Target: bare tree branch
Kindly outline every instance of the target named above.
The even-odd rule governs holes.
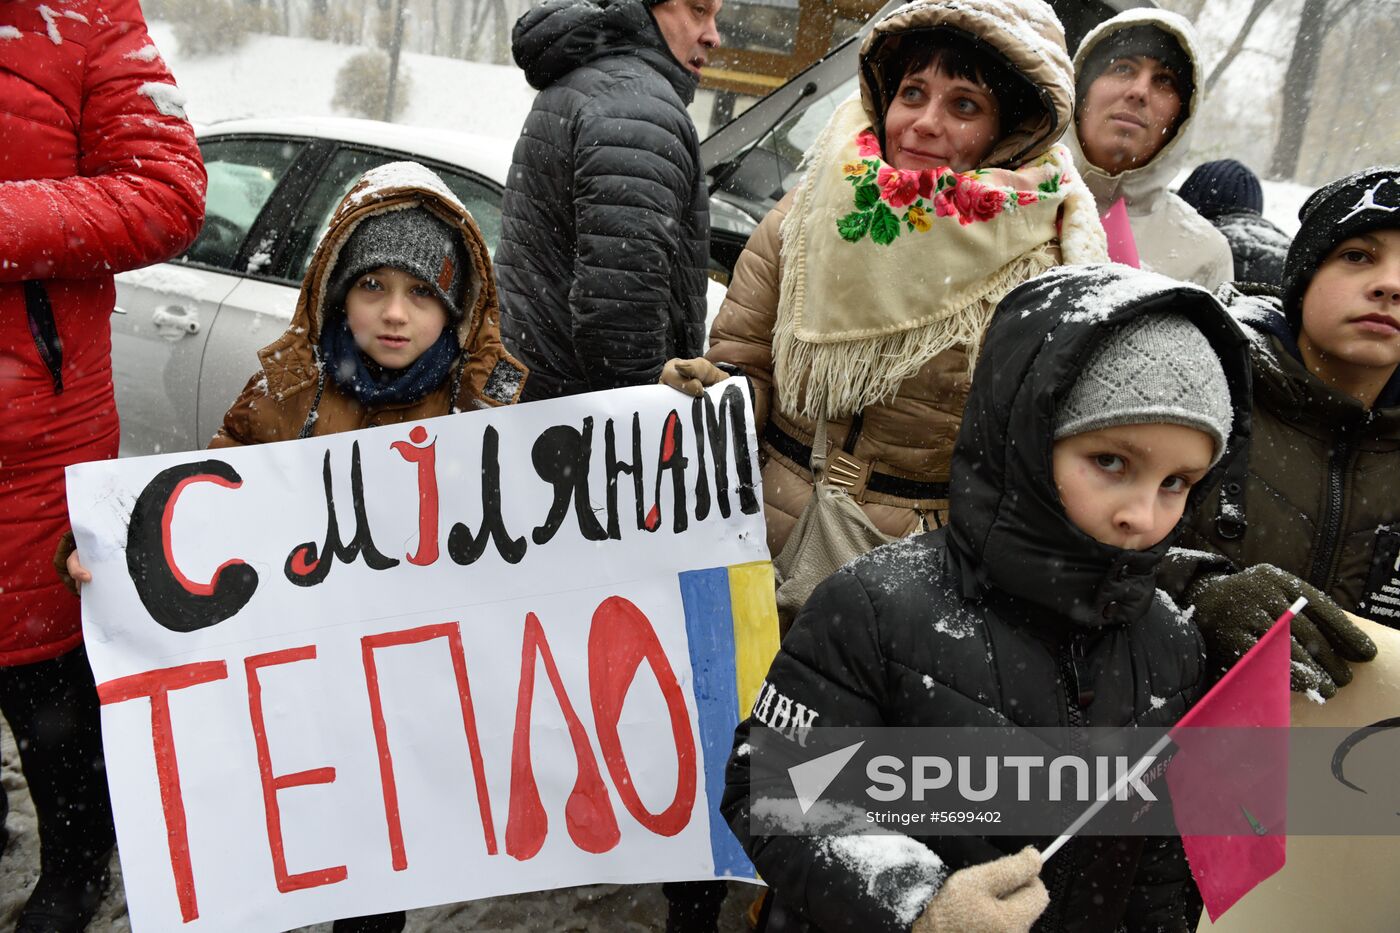
[[[1222,57],[1212,69],[1205,82],[1204,93],[1208,94],[1218,82],[1225,71],[1242,50],[1250,32],[1261,15],[1274,0],[1253,0],[1250,10],[1231,44]],[[1357,2],[1357,0],[1347,0],[1347,2]]]

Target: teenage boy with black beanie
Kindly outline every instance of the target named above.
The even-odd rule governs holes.
[[[1245,165],[1234,159],[1222,159],[1200,164],[1179,188],[1176,194],[1224,235],[1231,248],[1234,264],[1234,281],[1281,287],[1284,263],[1291,241],[1290,236],[1263,215],[1264,205],[1263,188],[1256,174]]]
[[[1325,698],[1352,678],[1347,662],[1374,658],[1375,645],[1341,616],[1337,607],[1400,628],[1400,320],[1400,166],[1365,169],[1324,186],[1300,210],[1301,227],[1286,258],[1282,295],[1225,289],[1226,303],[1251,336],[1254,438],[1249,456],[1235,463],[1182,543],[1220,556],[1221,560],[1197,562],[1188,594],[1218,665],[1231,663],[1296,595],[1308,596],[1314,625],[1295,624],[1295,688],[1316,688]]]

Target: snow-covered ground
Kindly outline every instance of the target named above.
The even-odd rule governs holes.
[[[241,48],[219,55],[188,57],[181,54],[170,24],[155,20],[149,26],[152,38],[188,99],[186,110],[196,124],[251,117],[318,116],[343,115],[331,107],[336,75],[347,60],[364,49],[317,40],[253,34]],[[396,121],[404,125],[445,128],[515,141],[535,94],[519,68],[406,52],[400,65],[412,76],[407,111]]]
[[[1289,182],[1263,181],[1264,205],[1264,215],[1291,236],[1296,234],[1299,227],[1298,212],[1304,202],[1314,191],[1313,187]]]

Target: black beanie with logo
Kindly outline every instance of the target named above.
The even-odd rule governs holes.
[[[1300,228],[1287,255],[1283,275],[1283,306],[1290,325],[1296,335],[1301,327],[1302,299],[1319,265],[1336,246],[1347,239],[1378,229],[1400,228],[1400,166],[1384,166],[1365,169],[1329,183],[1312,194],[1299,210]]]

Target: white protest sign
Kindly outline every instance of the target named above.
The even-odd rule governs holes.
[[[84,464],[68,469],[68,497],[80,551],[95,580],[83,592],[84,632],[101,699],[105,750],[130,913],[134,930],[273,931],[338,917],[578,884],[753,876],[717,810],[734,726],[757,689],[778,643],[752,415],[743,383],[731,380],[695,401],[664,387],[636,388],[279,444]]]

